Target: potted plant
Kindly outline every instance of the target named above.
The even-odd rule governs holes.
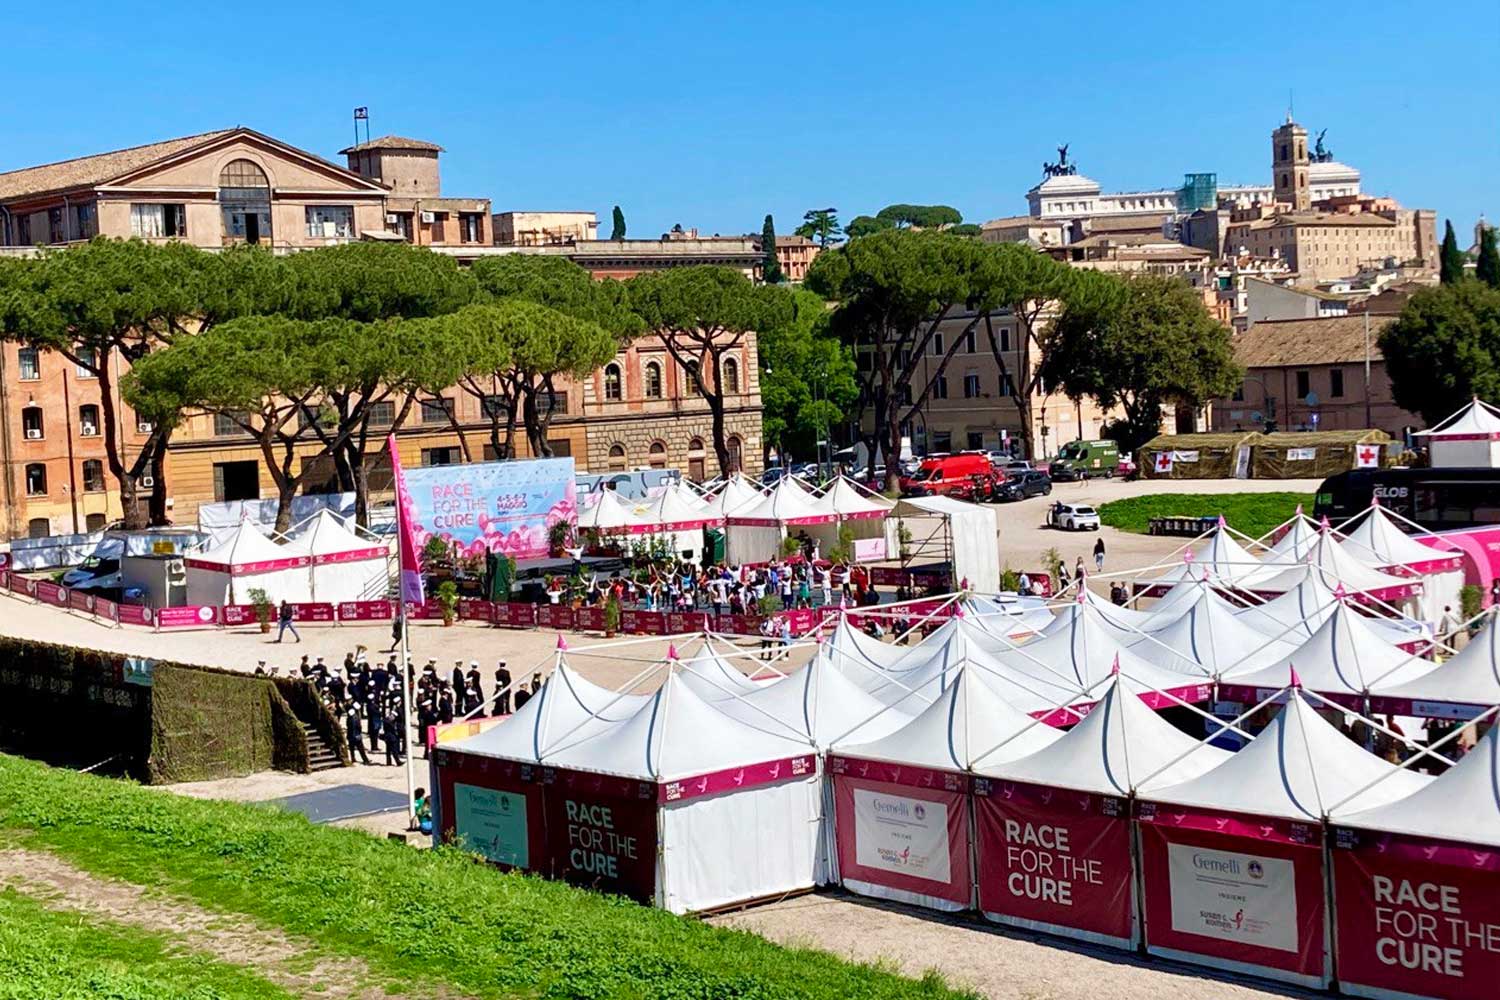
[[[905,524],[903,520],[898,520],[897,529],[899,548],[899,557],[902,562],[908,562],[911,557],[911,545],[913,538],[911,531]]]
[[[248,592],[248,597],[254,609],[261,633],[265,634],[270,632],[273,610],[273,605],[266,591],[261,588],[251,588]]]
[[[780,549],[783,558],[789,558],[797,554],[801,548],[801,542],[794,536],[789,535],[782,538]]]
[[[456,619],[459,595],[457,584],[451,580],[444,580],[437,589],[435,597],[441,611],[443,626],[451,626]]]
[[[621,617],[621,607],[617,596],[611,591],[604,608],[604,629],[606,638],[612,638],[616,636],[619,628]]]
[[[566,521],[560,520],[551,524],[548,530],[549,554],[555,559],[563,556],[571,534],[571,527]]]

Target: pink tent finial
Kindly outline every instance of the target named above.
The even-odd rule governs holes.
[[[1227,527],[1227,522],[1225,517],[1222,513],[1218,516],[1217,524],[1220,529]]]
[[[1187,550],[1184,554],[1184,563],[1191,564],[1194,560],[1194,554],[1191,550]]]
[[[1085,587],[1080,587],[1075,598],[1077,604],[1082,605],[1086,603],[1087,599],[1087,591]]]
[[[1334,595],[1335,599],[1341,602],[1345,600],[1347,596],[1347,592],[1343,584],[1339,583],[1334,591]]]
[[[558,633],[557,637],[556,648],[559,652],[568,650],[568,646],[565,639],[561,633]]]
[[[1320,530],[1327,531],[1331,529],[1331,523],[1329,517],[1325,514],[1320,521]]]
[[[1112,667],[1110,672],[1112,676],[1118,676],[1120,672],[1120,661],[1118,651],[1114,657]]]
[[[679,658],[677,649],[674,643],[670,643],[667,653],[667,659],[675,661]]]
[[[1302,686],[1302,683],[1294,665],[1290,666],[1290,688],[1300,690]]]
[[[1303,504],[1298,503],[1296,507],[1294,516],[1299,518],[1303,516],[1304,512]]]
[[[1380,506],[1380,501],[1378,496],[1372,496],[1371,507],[1374,508]]]
[[[953,616],[960,619],[965,616],[965,611],[961,603],[957,608]]]

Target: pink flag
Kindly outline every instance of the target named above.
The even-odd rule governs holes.
[[[561,633],[558,633],[555,647],[557,651],[566,651],[568,648],[565,638]]]
[[[667,659],[672,660],[677,660],[679,657],[678,652],[674,643],[668,645],[669,647],[667,653]]]
[[[396,498],[400,589],[400,598],[403,603],[424,603],[425,595],[415,526],[412,519],[414,505],[406,486],[395,437],[393,433],[388,436],[387,446],[390,454]]]

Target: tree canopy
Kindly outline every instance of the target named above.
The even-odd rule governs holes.
[[[1421,415],[1431,425],[1450,415],[1472,396],[1490,399],[1500,398],[1500,291],[1479,281],[1464,281],[1419,291],[1409,299],[1398,318],[1381,332],[1378,340],[1397,405]]]
[[[845,232],[851,239],[891,229],[941,229],[958,226],[962,223],[962,214],[950,206],[936,205],[891,204],[883,208],[873,216],[864,215],[856,216],[847,226]]]
[[[762,279],[768,284],[778,284],[785,281],[776,252],[776,233],[772,214],[767,214],[764,219],[761,239],[762,261]]]
[[[838,218],[836,208],[811,209],[804,214],[802,223],[795,231],[796,235],[813,240],[822,248],[827,248],[830,244],[838,242],[843,237],[843,230]]]
[[[1500,288],[1500,249],[1497,249],[1497,234],[1494,226],[1482,226],[1476,269],[1476,277],[1482,282],[1493,288]]]
[[[846,424],[860,393],[852,351],[830,333],[830,313],[820,296],[800,289],[792,293],[792,311],[786,322],[763,329],[758,337],[763,412],[762,429],[766,443],[784,454],[812,456],[819,436]]]
[[[1465,258],[1459,247],[1452,221],[1446,220],[1445,231],[1440,250],[1440,282],[1445,285],[1456,284],[1465,277]]]
[[[621,207],[619,205],[615,205],[612,210],[612,226],[611,233],[609,237],[610,241],[620,241],[626,238],[627,229],[625,217]]]

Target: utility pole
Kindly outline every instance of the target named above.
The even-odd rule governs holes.
[[[1373,427],[1371,391],[1371,341],[1370,318],[1367,308],[1364,314],[1364,387],[1365,409],[1365,425],[1367,429]]]

